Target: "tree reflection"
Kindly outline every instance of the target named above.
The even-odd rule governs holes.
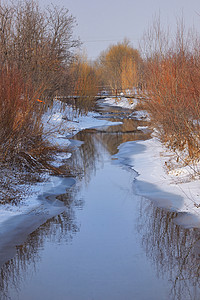
[[[173,219],[178,215],[174,212],[168,212],[162,209],[155,207],[151,202],[146,199],[141,200],[140,215],[138,219],[138,231],[142,238],[142,244],[145,250],[147,257],[152,261],[156,268],[158,277],[165,278],[163,277],[168,277],[171,282],[171,292],[170,299],[200,299],[200,250],[199,246],[200,238],[200,233],[199,229],[185,229],[173,223]]]
[[[93,173],[94,175],[96,171],[96,166],[99,161],[103,161],[102,157],[103,153],[97,138],[87,130],[83,130],[85,131],[80,132],[76,135],[74,139],[85,142],[73,153],[70,159],[70,163],[72,168],[75,169],[79,176],[80,181],[82,179],[87,183],[88,183]]]
[[[17,292],[19,288],[20,283],[24,281],[26,276],[26,272],[31,265],[31,271],[36,272],[38,263],[40,261],[41,249],[43,249],[44,245],[47,240],[53,243],[59,244],[60,243],[69,243],[72,239],[74,235],[79,231],[79,226],[76,221],[75,210],[76,207],[82,207],[83,203],[82,201],[72,201],[73,193],[73,188],[70,188],[67,193],[59,196],[60,200],[62,199],[66,206],[66,211],[63,213],[49,220],[30,235],[26,241],[23,245],[16,246],[16,255],[12,259],[5,263],[1,269],[0,282],[0,299],[9,299],[9,290],[13,288]]]
[[[25,281],[25,278],[30,265],[31,269],[36,271],[39,260],[40,262],[41,249],[43,249],[46,241],[58,244],[63,243],[69,243],[73,237],[79,230],[79,226],[76,220],[76,211],[77,207],[82,209],[84,205],[83,201],[79,196],[79,184],[85,183],[88,183],[91,178],[91,176],[95,174],[98,162],[98,167],[105,162],[104,161],[103,157],[105,153],[108,155],[112,155],[117,152],[117,148],[122,142],[148,138],[149,133],[145,134],[137,130],[137,126],[142,124],[131,119],[127,120],[123,120],[123,125],[111,126],[106,128],[92,129],[81,131],[73,138],[84,142],[79,148],[74,151],[70,159],[70,164],[72,169],[77,171],[80,183],[67,190],[64,194],[58,196],[57,198],[65,204],[66,210],[65,212],[49,220],[30,235],[24,244],[16,247],[16,253],[15,257],[5,263],[1,269],[0,286],[1,299],[9,299],[9,293],[10,289],[17,290],[21,282]]]
[[[97,136],[101,142],[111,155],[113,155],[117,153],[118,152],[118,148],[120,144],[130,141],[143,140],[150,138],[150,131],[144,132],[137,130],[137,127],[142,124],[138,121],[137,121],[130,119],[125,119],[122,124],[108,127],[106,130],[98,131],[100,133]]]
[[[110,155],[115,155],[118,151],[118,147],[120,144],[128,141],[143,140],[150,138],[151,131],[144,132],[137,130],[137,126],[146,125],[147,122],[130,119],[126,119],[123,114],[123,119],[118,117],[123,113],[119,112],[115,118],[110,116],[109,121],[119,121],[123,124],[93,129],[87,129],[80,132],[73,139],[85,142],[72,154],[71,160],[70,158],[71,167],[79,173],[79,177],[84,179],[87,184],[91,177],[96,171],[96,167],[97,163],[102,162],[103,164],[103,156],[106,150]]]

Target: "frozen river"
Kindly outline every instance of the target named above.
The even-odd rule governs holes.
[[[198,229],[185,229],[175,224],[173,220],[176,216],[176,212],[170,212],[157,207],[149,200],[136,194],[135,189],[135,183],[137,179],[137,173],[129,167],[128,161],[115,158],[119,144],[129,141],[148,139],[149,131],[143,132],[136,128],[146,124],[142,122],[127,118],[130,112],[107,108],[101,111],[103,117],[119,121],[123,119],[122,125],[85,130],[77,134],[73,139],[72,144],[76,145],[78,141],[82,141],[73,153],[69,161],[71,167],[79,174],[76,183],[71,178],[67,179],[70,187],[57,198],[64,203],[65,211],[55,217],[51,218],[29,235],[25,243],[17,246],[15,255],[1,267],[1,299],[24,300],[56,299],[61,300],[129,300],[200,299],[199,279],[200,269],[200,233]],[[1,262],[9,250],[8,246],[0,254]]]

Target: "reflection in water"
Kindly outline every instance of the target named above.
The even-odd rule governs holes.
[[[76,170],[79,175],[79,180],[84,179],[85,182],[89,182],[90,179],[93,173],[94,175],[96,171],[96,166],[99,161],[101,161],[101,157],[102,157],[100,146],[98,142],[94,136],[86,133],[87,131],[80,132],[73,138],[85,142],[76,150],[78,151],[73,152],[69,162],[70,163],[72,168]]]
[[[84,142],[73,154],[70,160],[71,167],[75,169],[79,175],[78,184],[68,189],[66,193],[57,197],[66,205],[66,211],[60,215],[49,220],[34,232],[29,237],[23,245],[17,246],[17,253],[14,258],[5,263],[1,269],[1,276],[0,285],[1,299],[9,299],[9,290],[13,289],[17,291],[21,282],[25,281],[27,269],[31,268],[32,272],[36,272],[38,264],[41,258],[40,255],[47,239],[56,244],[67,243],[71,243],[73,236],[79,231],[80,227],[76,218],[76,208],[83,209],[84,203],[79,196],[74,197],[79,193],[79,185],[88,183],[98,168],[102,168],[104,163],[103,158],[104,150],[112,155],[116,154],[118,145],[127,141],[132,141],[140,139],[147,139],[151,133],[148,132],[144,133],[137,130],[137,126],[145,125],[141,122],[129,119],[124,119],[123,124],[106,128],[90,129],[79,133],[73,138]],[[155,207],[149,200],[143,198],[141,202],[137,227],[146,255],[153,264],[157,271],[157,276],[170,282],[171,290],[170,299],[200,299],[200,278],[199,280],[200,270],[199,264],[200,260],[200,239],[199,230],[195,229],[184,229],[174,224],[173,220],[178,214]],[[114,117],[114,121],[122,121],[118,110]]]
[[[72,200],[74,193],[77,189],[70,188],[67,193],[59,196],[60,200],[64,202],[66,206],[66,211],[60,215],[48,220],[48,221],[31,234],[29,236],[26,242],[22,245],[16,246],[16,254],[14,258],[5,263],[1,269],[0,288],[0,299],[9,299],[9,290],[13,288],[17,292],[21,282],[25,280],[26,276],[26,272],[31,265],[32,274],[37,271],[37,265],[40,260],[40,250],[43,249],[44,244],[47,239],[52,242],[56,244],[65,243],[69,243],[72,239],[74,234],[76,234],[79,230],[79,226],[77,223],[75,215],[75,208],[77,207],[81,208],[83,204],[81,200],[74,202]]]
[[[66,212],[49,220],[32,233],[24,244],[16,247],[17,251],[15,257],[4,264],[1,270],[0,290],[1,294],[1,299],[8,299],[9,289],[14,288],[17,292],[19,284],[24,280],[23,276],[26,276],[26,271],[30,265],[33,270],[37,271],[37,265],[40,260],[40,252],[47,238],[58,245],[62,242],[69,243],[73,237],[79,230],[79,225],[77,225],[75,214],[75,207],[82,208],[84,204],[81,200],[73,200],[79,198],[74,196],[78,193],[78,184],[67,190],[65,194],[59,195],[58,199],[64,203],[66,207]],[[96,171],[96,166],[100,163],[103,168],[103,161],[102,157],[104,151],[108,151],[112,155],[117,152],[117,147],[122,143],[127,141],[148,138],[149,133],[146,135],[140,131],[137,131],[138,122],[130,119],[128,120],[124,119],[122,125],[112,126],[107,128],[91,129],[80,132],[73,139],[85,142],[73,152],[70,161],[71,167],[76,170],[79,175],[79,185],[83,180],[85,184],[88,183],[92,175],[94,175]],[[111,118],[115,121],[122,121],[121,119]]]
[[[140,214],[138,220],[138,231],[141,236],[142,244],[147,256],[152,262],[156,268],[158,277],[167,278],[171,283],[171,292],[170,299],[200,299],[200,234],[199,229],[186,229],[174,224],[173,220],[178,214],[174,212],[168,212],[162,209],[155,207],[153,203],[144,198],[142,199],[140,209]]]
[[[137,129],[138,125],[143,125],[144,122],[138,121],[131,119],[115,119],[111,118],[108,120],[115,121],[123,121],[123,124],[106,127],[94,129],[87,129],[78,133],[73,139],[85,142],[72,154],[72,156],[70,160],[72,168],[82,173],[80,177],[83,177],[86,183],[90,180],[91,176],[96,173],[96,167],[97,163],[101,162],[103,163],[102,155],[104,151],[108,151],[112,155],[116,154],[118,150],[118,146],[122,143],[129,141],[144,140],[150,138],[150,130],[145,133]]]

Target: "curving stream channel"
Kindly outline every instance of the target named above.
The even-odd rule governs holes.
[[[106,107],[98,107],[103,118],[116,121],[124,121],[121,125],[85,130],[77,134],[72,141],[76,148],[70,159],[70,166],[79,173],[75,185],[73,178],[66,179],[69,185],[64,187],[65,192],[60,192],[58,199],[64,203],[65,211],[49,219],[28,236],[27,240],[16,247],[14,256],[2,264],[0,280],[0,299],[25,300],[55,299],[62,300],[123,300],[142,299],[146,300],[179,299],[200,299],[200,233],[198,229],[185,229],[175,224],[173,220],[176,216],[176,212],[170,212],[157,207],[149,200],[140,196],[136,195],[134,186],[137,175],[135,171],[129,167],[126,161],[120,161],[114,155],[118,152],[117,147],[122,143],[129,141],[148,139],[151,134],[147,131],[136,130],[138,126],[146,125],[144,121],[138,121],[128,117],[131,111]],[[8,248],[0,250],[0,261],[4,262]]]

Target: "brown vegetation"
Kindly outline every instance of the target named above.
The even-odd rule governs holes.
[[[149,98],[146,104],[151,116],[152,122],[157,128],[163,141],[167,143],[172,149],[177,150],[187,149],[188,153],[188,158],[193,160],[200,157],[200,120],[200,68],[199,43],[196,38],[194,44],[194,36],[190,35],[190,39],[192,36],[192,41],[188,39],[181,23],[177,26],[177,32],[175,41],[169,40],[167,34],[161,30],[160,23],[156,22],[152,30],[149,41],[146,36],[146,45],[149,43],[152,50],[147,52],[145,67],[145,75],[146,87]],[[151,46],[154,45],[154,50]]]
[[[0,75],[0,136],[1,154],[4,159],[9,158],[18,153],[31,147],[31,145],[35,143],[34,139],[42,133],[42,129],[40,121],[41,114],[39,112],[40,108],[37,102],[38,93],[35,93],[30,81],[24,82],[21,73],[15,67],[6,69],[2,68]]]
[[[108,50],[102,53],[99,59],[99,67],[101,70],[102,80],[105,85],[109,85],[110,89],[115,92],[115,91],[119,92],[124,91],[128,89],[133,89],[133,87],[138,87],[140,80],[140,71],[142,67],[142,60],[139,51],[133,48],[126,39],[124,42],[113,45],[108,48]]]
[[[64,87],[68,77],[69,71],[69,65],[73,57],[72,49],[78,45],[78,40],[73,40],[72,33],[75,20],[69,13],[67,9],[51,6],[44,10],[39,7],[38,3],[33,0],[25,0],[16,4],[12,2],[0,5],[0,91],[0,120],[1,126],[0,130],[1,156],[12,161],[14,156],[28,149],[39,147],[42,137],[42,132],[41,115],[43,111],[45,101],[40,100],[40,98],[49,97]]]
[[[98,94],[99,88],[99,76],[97,70],[94,65],[88,61],[86,57],[78,55],[71,65],[70,70],[71,93],[74,97],[76,99],[75,104],[76,102],[76,109],[80,112],[87,112],[94,104],[94,99],[97,94]]]
[[[43,134],[43,127],[41,119],[45,108],[48,104],[48,99],[52,99],[52,96],[59,92],[66,92],[69,73],[69,66],[74,56],[72,50],[78,46],[79,42],[73,39],[72,33],[75,20],[69,13],[67,9],[56,7],[52,5],[46,9],[42,9],[34,0],[25,0],[15,4],[11,2],[0,4],[0,164],[4,175],[0,176],[1,191],[0,200],[11,199],[17,188],[13,188],[13,185],[23,182],[22,178],[26,178],[29,170],[29,180],[36,171],[35,179],[39,180],[38,173],[42,170],[48,170],[52,173],[56,174],[60,174],[60,170],[52,166],[48,163],[51,153],[57,150],[48,143]],[[18,177],[18,182],[14,179]]]
[[[36,89],[42,84],[44,88],[43,96],[52,96],[59,90],[66,87],[67,84],[69,64],[73,56],[72,50],[79,45],[79,41],[73,39],[73,28],[75,24],[75,19],[70,15],[68,10],[64,8],[59,8],[52,5],[46,9],[41,8],[35,0],[25,0],[14,5],[12,2],[0,5],[0,66],[6,66],[15,65],[20,71],[24,78],[31,78],[33,87]]]

